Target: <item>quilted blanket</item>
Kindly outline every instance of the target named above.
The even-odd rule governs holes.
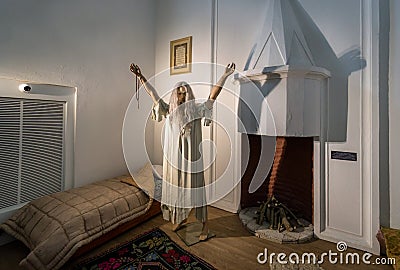
[[[31,202],[20,209],[8,220],[0,226],[0,228],[24,243],[31,251],[25,259],[21,261],[20,265],[28,269],[58,269],[75,253],[77,249],[124,223],[144,214],[150,207],[153,201],[140,189],[135,186],[125,184],[121,181],[131,176],[121,176],[80,187],[42,197]]]

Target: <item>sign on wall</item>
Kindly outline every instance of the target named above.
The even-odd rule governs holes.
[[[187,37],[176,40],[170,41],[170,75],[185,73],[191,73],[192,55],[192,35]]]

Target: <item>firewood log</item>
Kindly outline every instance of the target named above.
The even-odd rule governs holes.
[[[264,203],[263,202],[261,210],[259,216],[258,214],[257,224],[262,225],[263,222],[265,217],[267,206],[267,205],[268,204]]]
[[[271,218],[270,225],[270,229],[273,229],[274,228],[275,216],[275,209],[272,207],[270,208],[271,210],[270,214]]]
[[[295,221],[296,219],[296,221],[298,224],[300,226],[304,227],[304,226],[300,220],[296,217],[290,209],[283,204],[280,205],[288,212],[286,213],[289,213],[292,217]]]
[[[278,228],[280,212],[278,209],[274,208],[274,220],[273,229],[276,230]]]
[[[272,220],[271,222],[271,207],[269,203],[267,206],[266,215],[267,220],[271,225]]]
[[[292,231],[294,230],[287,218],[286,215],[285,211],[283,207],[281,207],[280,210],[280,214],[282,219],[282,223],[285,229],[291,232]]]

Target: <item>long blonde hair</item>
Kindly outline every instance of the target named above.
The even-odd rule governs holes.
[[[184,81],[176,83],[170,97],[169,106],[170,122],[178,124],[181,129],[187,126],[191,126],[190,122],[196,118],[195,98],[192,89],[188,83]],[[178,95],[178,91],[181,86],[186,88],[185,102],[183,104],[179,105]]]

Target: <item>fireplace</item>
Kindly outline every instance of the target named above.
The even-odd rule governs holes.
[[[249,158],[248,163],[244,170],[241,183],[241,208],[256,207],[260,207],[260,202],[264,202],[273,196],[280,202],[286,205],[298,217],[313,222],[313,144],[314,142],[313,137],[276,137],[276,146],[273,164],[271,168],[265,166],[265,172],[266,178],[262,185],[253,193],[249,193],[249,186],[254,176],[257,166],[263,166],[260,163],[262,136],[248,134],[247,137],[249,144]]]
[[[249,140],[250,160],[247,165],[248,156],[240,152],[235,161],[235,176],[243,174],[242,179],[241,200],[242,207],[255,205],[255,211],[259,210],[257,203],[268,199],[269,183],[272,173],[268,164],[264,166],[267,181],[253,193],[248,192],[257,177],[258,160],[263,151],[259,148],[263,138],[296,137],[308,139],[313,138],[314,154],[309,160],[313,160],[313,193],[310,197],[314,202],[310,220],[315,226],[315,235],[321,239],[333,242],[345,240],[349,246],[379,254],[378,244],[374,236],[379,227],[380,202],[380,186],[382,173],[380,169],[378,152],[381,147],[379,133],[379,83],[380,72],[373,72],[379,65],[379,27],[372,27],[382,24],[377,15],[380,6],[373,1],[361,6],[357,15],[359,22],[350,32],[359,34],[355,43],[333,35],[331,29],[339,29],[333,21],[315,16],[315,9],[305,7],[297,0],[266,0],[265,24],[248,25],[248,30],[261,29],[261,34],[248,50],[249,54],[243,73],[235,77],[239,89],[238,112],[240,119],[237,124],[236,146],[241,150]],[[343,159],[335,155],[337,150],[345,156],[350,151],[356,159]],[[353,49],[341,54],[337,44],[337,38],[342,46]],[[349,66],[357,67],[360,71],[355,74],[348,70]],[[258,227],[254,224],[250,229],[257,233]],[[354,99],[348,100],[347,96],[351,92]],[[242,223],[250,222],[254,217],[250,217]],[[351,46],[362,47],[362,52]],[[348,125],[350,116],[354,125]],[[329,68],[332,72],[331,78],[329,71],[323,68]],[[234,193],[234,200],[240,194]],[[308,15],[307,8],[313,12]],[[330,38],[324,36],[330,33]],[[348,57],[351,53],[355,57]]]
[[[304,243],[314,239],[313,215],[313,169],[314,137],[291,137],[279,136],[275,137],[251,134],[242,134],[242,142],[247,140],[247,144],[242,144],[242,153],[248,153],[247,163],[242,165],[241,198],[241,210],[239,216],[246,228],[258,237],[279,243]],[[272,165],[263,151],[271,151],[271,147],[265,147],[267,141],[275,141],[275,151],[273,151]],[[255,191],[252,185],[253,180],[261,184]]]
[[[241,208],[258,207],[261,202],[265,202],[259,210],[262,218],[266,210],[266,216],[274,214],[274,218],[269,219],[269,229],[276,227],[278,221],[280,231],[283,224],[288,224],[287,219],[299,221],[299,217],[304,219],[296,224],[307,223],[311,226],[302,226],[307,233],[306,237],[298,237],[296,241],[307,239],[313,235],[313,166],[314,140],[321,136],[321,112],[325,110],[322,98],[328,90],[329,71],[317,66],[312,52],[309,48],[298,18],[300,17],[292,0],[270,0],[262,30],[249,55],[244,71],[235,77],[240,85],[240,95],[238,107],[238,131],[242,133],[242,149],[248,146],[243,141],[248,141],[249,161],[242,165]],[[263,219],[257,217],[257,224],[250,229],[256,233],[265,232],[270,235],[268,230],[260,230]],[[264,140],[275,140],[275,152],[263,146]],[[288,234],[284,236],[272,233],[274,238],[279,238],[281,242],[293,236]],[[243,220],[248,226],[254,211],[250,210],[250,216],[245,216]],[[270,153],[271,159],[264,164],[264,157]],[[266,201],[273,197],[276,199],[273,204]],[[258,186],[264,180],[263,185]],[[263,169],[264,173],[259,172]]]

